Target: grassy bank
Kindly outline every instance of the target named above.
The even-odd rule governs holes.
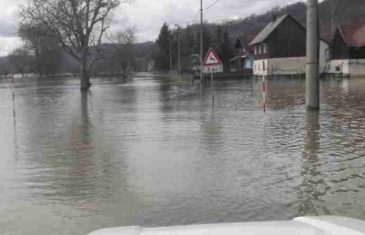
[[[193,76],[189,74],[185,74],[181,75],[163,75],[161,76],[161,80],[167,82],[182,82],[191,81],[193,80]]]

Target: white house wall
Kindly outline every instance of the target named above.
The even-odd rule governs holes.
[[[267,69],[264,69],[264,64],[266,68],[267,64],[268,64],[268,60],[266,59],[263,60],[254,60],[253,67],[253,74],[257,76],[269,75],[268,74],[268,73]]]
[[[269,75],[292,75],[305,74],[306,62],[306,58],[304,57],[293,57],[291,58],[278,58],[270,59],[269,62],[269,66],[270,72],[269,70]]]
[[[328,73],[331,74],[340,74],[349,75],[353,77],[365,76],[365,59],[350,59],[352,60],[346,59],[348,60],[332,60],[328,63],[327,68]]]
[[[349,74],[351,77],[355,77],[364,76],[365,74],[365,61],[364,59],[358,60],[350,60],[349,65]]]
[[[253,69],[254,75],[258,76],[267,75],[265,76],[288,75],[294,75],[305,74],[306,70],[306,57],[288,57],[284,58],[276,58],[256,60],[255,59]],[[320,71],[321,73],[325,71],[327,63],[328,51],[329,45],[325,42],[321,40],[320,49]]]
[[[328,64],[326,69],[327,71],[327,73],[334,74],[349,74],[349,60],[331,60]]]
[[[320,73],[322,73],[326,71],[326,67],[328,59],[329,59],[329,44],[321,40],[320,41],[320,55],[319,59],[320,65]]]

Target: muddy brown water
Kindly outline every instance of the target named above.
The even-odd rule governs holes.
[[[340,81],[321,81],[321,113],[305,112],[304,101],[305,84],[303,80],[279,79],[268,83],[268,109],[266,114],[262,112],[260,81],[250,80],[215,81],[215,103],[212,107],[210,86],[197,83],[161,80],[156,78],[145,76],[134,78],[127,82],[120,82],[116,79],[95,79],[90,93],[81,96],[77,79],[39,80],[35,79],[18,80],[13,88],[9,81],[0,81],[0,233],[8,235],[31,234],[45,235],[52,234],[70,234],[83,235],[100,228],[125,225],[159,226],[188,224],[290,219],[296,216],[331,214],[365,219],[365,79],[355,79]]]

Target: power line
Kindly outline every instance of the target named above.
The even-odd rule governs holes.
[[[192,21],[195,22],[196,18],[198,17],[200,13],[200,8],[195,15]]]
[[[214,1],[214,2],[204,9],[205,10],[207,10],[211,8],[219,2],[221,0],[218,0]]]
[[[192,19],[193,20],[181,22],[183,24],[193,24],[198,22],[196,21],[198,16],[200,15],[201,11],[201,9],[199,9],[196,13]],[[208,10],[217,4],[220,0],[216,0],[207,7],[203,9],[203,11]]]
[[[200,10],[198,10],[194,17],[192,19],[188,21],[182,21],[178,22],[179,24],[186,25],[194,24],[198,23],[197,18],[199,16],[200,12]]]

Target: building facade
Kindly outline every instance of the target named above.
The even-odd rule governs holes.
[[[330,60],[327,66],[327,73],[332,74],[339,74],[356,77],[357,76],[365,76],[365,25],[344,25],[338,27],[335,32],[331,41],[330,46]]]
[[[249,71],[252,72],[253,65],[254,61],[254,56],[252,48],[251,48],[243,37],[238,37],[235,43],[236,55],[234,58],[230,59],[230,72],[245,72]]]
[[[278,18],[274,17],[270,23],[256,36],[250,44],[254,50],[254,58],[253,73],[257,76],[272,76],[305,74],[306,70],[306,28],[293,17],[289,13]],[[327,57],[329,47],[328,43],[321,39],[320,42],[320,72],[325,72]]]

